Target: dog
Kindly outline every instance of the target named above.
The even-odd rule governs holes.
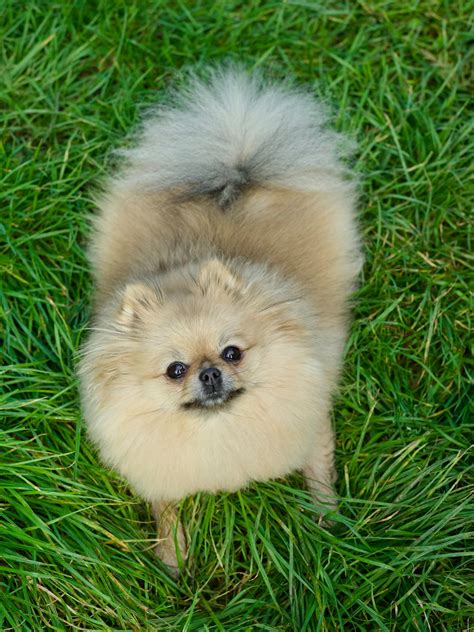
[[[334,434],[331,422],[331,401],[339,379],[350,316],[350,300],[362,262],[359,233],[356,220],[357,182],[345,162],[352,143],[327,127],[327,111],[308,91],[270,82],[235,68],[216,69],[206,81],[192,78],[187,86],[147,117],[132,147],[123,151],[123,163],[107,181],[99,198],[90,255],[96,285],[95,306],[90,336],[85,344],[79,369],[83,410],[89,433],[106,464],[120,473],[142,497],[151,503],[157,520],[157,554],[175,576],[187,554],[184,530],[177,522],[176,502],[196,492],[235,491],[253,482],[282,477],[295,470],[303,471],[320,516],[336,509],[334,453]]]

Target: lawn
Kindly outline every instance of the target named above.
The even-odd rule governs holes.
[[[468,178],[473,149],[469,113],[469,3],[458,0],[274,1],[17,1],[3,0],[0,33],[2,68],[0,76],[1,127],[0,286],[2,352],[0,450],[0,630],[393,630],[468,631],[473,583],[468,568],[474,510],[468,458],[472,427],[468,382],[470,247],[469,214],[473,204]],[[99,461],[84,432],[79,409],[75,364],[90,312],[91,279],[85,254],[94,189],[112,161],[111,157],[143,110],[189,65],[201,66],[231,58],[274,77],[293,76],[333,106],[335,126],[359,140],[355,166],[361,177],[360,218],[367,260],[357,295],[343,381],[335,406],[340,514],[332,531],[325,531],[312,520],[311,504],[300,477],[255,486],[236,494],[192,497],[182,503],[182,513],[191,533],[192,565],[177,583],[166,575],[152,554],[154,527],[149,508]]]

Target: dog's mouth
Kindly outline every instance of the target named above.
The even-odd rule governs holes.
[[[196,399],[182,404],[182,407],[187,410],[208,410],[226,406],[240,395],[244,393],[245,389],[243,387],[226,393],[221,393],[217,392],[209,395],[202,399]]]

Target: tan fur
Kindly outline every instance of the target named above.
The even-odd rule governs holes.
[[[248,483],[283,476],[296,469],[304,470],[314,497],[322,512],[335,506],[333,453],[334,441],[329,409],[339,373],[348,320],[348,301],[360,267],[359,241],[354,220],[354,193],[350,186],[333,192],[303,191],[269,185],[251,186],[225,212],[212,196],[185,197],[179,188],[155,192],[119,179],[112,182],[102,200],[90,252],[97,284],[96,315],[80,368],[84,411],[90,434],[106,462],[121,473],[142,496],[158,507],[168,507],[160,533],[167,532],[157,552],[168,565],[177,566],[170,531],[173,502],[199,491],[237,490]],[[199,370],[215,365],[239,395],[222,406],[199,410],[184,407],[195,395]],[[243,360],[235,366],[226,364],[219,355],[229,343],[244,350]],[[177,359],[190,366],[184,379],[177,382],[166,377],[166,366]],[[178,545],[184,557],[184,535],[179,531]]]

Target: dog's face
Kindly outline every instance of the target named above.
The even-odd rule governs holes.
[[[196,412],[214,412],[229,405],[245,392],[259,370],[260,359],[255,328],[224,291],[210,302],[209,297],[198,292],[181,293],[177,296],[165,296],[164,300],[144,286],[132,288],[141,296],[142,303],[134,306],[134,321],[131,325],[137,343],[131,347],[128,356],[130,374],[140,376],[148,396],[162,409]]]
[[[282,306],[286,301],[270,292],[262,294],[259,284],[246,281],[217,260],[210,260],[204,264],[162,277],[159,287],[152,283],[133,283],[124,289],[120,306],[114,317],[118,343],[122,350],[120,374],[141,382],[142,391],[152,400],[156,410],[168,411],[177,410],[194,414],[213,414],[230,407],[237,407],[241,398],[252,396],[252,392],[262,386],[276,389],[289,388],[303,368],[292,366],[291,359],[299,349],[303,355],[310,353],[304,347],[307,333],[297,320],[291,318]]]

